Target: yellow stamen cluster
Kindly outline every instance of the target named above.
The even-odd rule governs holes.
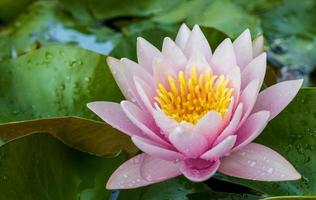
[[[159,84],[157,90],[157,95],[155,99],[165,114],[179,122],[184,121],[196,124],[208,111],[213,110],[218,111],[223,117],[227,111],[230,101],[233,89],[228,87],[227,87],[229,80],[222,76],[218,76],[212,75],[211,71],[209,70],[202,74],[198,75],[195,67],[192,67],[190,77],[186,77],[183,71],[179,72],[176,81],[172,76],[168,76],[168,86],[164,86],[163,84]]]

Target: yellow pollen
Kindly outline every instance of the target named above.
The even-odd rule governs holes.
[[[172,76],[168,76],[168,86],[165,87],[163,84],[158,84],[156,100],[164,113],[179,122],[184,121],[195,124],[207,113],[212,110],[219,112],[223,118],[227,111],[232,95],[233,89],[228,87],[229,80],[222,76],[214,76],[209,69],[205,73],[198,75],[195,67],[192,67],[190,77],[187,77],[181,70],[175,80]]]

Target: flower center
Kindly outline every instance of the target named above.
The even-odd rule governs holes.
[[[162,84],[158,84],[157,93],[155,99],[164,113],[179,122],[184,121],[195,124],[207,113],[212,110],[219,112],[223,117],[227,111],[229,105],[233,90],[232,88],[227,87],[229,80],[222,76],[212,75],[211,71],[209,70],[203,73],[198,76],[195,67],[192,67],[190,76],[186,77],[183,71],[180,71],[177,78],[175,80],[172,76],[168,76],[168,81],[169,85],[165,86]]]

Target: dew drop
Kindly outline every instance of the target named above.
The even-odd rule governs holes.
[[[257,162],[253,161],[251,162],[250,163],[250,167],[253,167],[257,164],[255,163]]]

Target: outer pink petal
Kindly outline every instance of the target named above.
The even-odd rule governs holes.
[[[172,65],[167,67],[170,67],[175,69],[173,70],[178,71],[183,70],[185,65],[187,61],[187,59],[180,48],[176,45],[174,41],[167,37],[163,40],[162,53],[164,57],[164,59],[168,60]]]
[[[145,135],[149,138],[165,146],[170,146],[168,142],[167,142],[161,137],[160,136],[159,129],[155,124],[152,117],[148,114],[140,109],[135,105],[132,103],[128,101],[121,101],[121,106],[125,114],[130,120],[133,123],[141,130],[142,130]]]
[[[185,122],[181,122],[169,135],[169,140],[174,146],[177,150],[185,155],[190,158],[196,158],[200,156],[206,150],[208,146],[208,142],[206,138],[203,135],[194,133],[192,130],[193,129],[192,124],[187,123]]]
[[[166,160],[176,162],[174,161],[179,161],[184,159],[184,156],[181,154],[175,151],[167,149],[164,147],[149,140],[136,136],[134,137],[133,135],[132,139],[133,143],[141,150],[146,153],[154,157],[155,157]]]
[[[252,52],[252,46],[251,35],[249,29],[246,29],[234,42],[233,44],[235,52],[237,62],[238,66],[242,69],[247,65],[249,64],[253,57]]]
[[[147,72],[147,71],[138,64],[135,62],[131,60],[126,58],[122,58],[121,61],[124,66],[125,70],[124,69],[125,75],[125,77],[130,80],[133,80],[133,76],[136,76],[140,78],[145,81],[148,85],[152,85],[153,81],[153,79],[152,75]]]
[[[215,111],[210,111],[205,115],[204,115],[200,121],[194,126],[193,130],[194,134],[199,134],[204,136],[209,143],[210,144],[215,140],[218,135],[220,130],[222,127],[222,119],[221,114]]]
[[[252,46],[253,50],[253,57],[255,57],[259,55],[263,52],[264,48],[264,39],[263,35],[260,35],[260,36],[256,38],[253,42]]]
[[[230,122],[222,132],[217,138],[215,142],[214,143],[215,145],[220,143],[221,142],[227,137],[234,134],[236,131],[242,115],[243,107],[242,103],[240,103],[237,107],[233,116]]]
[[[216,49],[213,55],[212,60],[211,62],[214,73],[219,75],[223,74],[227,74],[233,67],[237,66],[235,54],[233,45],[230,39],[225,39]],[[213,67],[214,65],[214,69]]]
[[[175,40],[176,44],[182,49],[184,49],[188,40],[189,37],[191,33],[190,29],[184,24],[182,24],[179,30]]]
[[[230,151],[233,147],[236,141],[237,137],[236,135],[232,135],[234,136],[229,136],[227,137],[221,142],[213,147],[208,151],[203,154],[200,158],[207,160],[215,160],[221,157],[230,152]]]
[[[131,122],[127,116],[126,116],[121,107],[120,104],[111,102],[92,102],[87,104],[87,107],[99,116],[100,118],[113,127],[128,135],[132,136],[133,135],[144,136],[144,135],[140,129]]]
[[[197,51],[203,55],[209,63],[210,61],[212,56],[212,52],[208,42],[206,38],[198,25],[194,25],[194,26],[186,44],[184,51],[184,52],[187,57],[187,58],[191,57],[193,53]]]
[[[125,189],[136,188],[148,185],[172,178],[177,176],[181,174],[178,164],[156,158],[153,158],[145,154],[141,154],[134,157],[124,163],[112,174],[107,183],[106,186],[107,189]],[[145,177],[143,173],[147,174]],[[149,168],[151,170],[145,170]]]
[[[152,74],[152,63],[153,59],[158,57],[162,57],[162,55],[160,51],[146,40],[140,37],[138,37],[137,40],[137,53],[138,63],[143,67],[151,74]]]
[[[171,178],[169,177],[174,177],[179,175],[181,174],[180,169],[180,163],[182,162],[172,162],[163,160],[159,160],[159,158],[151,157],[153,156],[146,156],[144,159],[143,165],[141,167],[141,174],[145,179],[150,181],[153,180],[157,179],[161,180],[161,179],[165,180]]]
[[[130,100],[133,102],[137,102],[140,107],[144,110],[146,110],[146,108],[136,89],[136,87],[134,81],[134,77],[138,77],[141,79],[149,86],[153,86],[153,79],[151,75],[143,68],[136,63],[128,59],[124,58],[120,60],[122,61],[121,62],[124,66],[124,75],[130,88],[130,92],[131,92],[134,98]],[[154,88],[153,87],[149,87],[152,89],[150,90],[154,90]]]
[[[243,115],[241,120],[239,124],[239,128],[241,126],[248,117],[251,112],[256,101],[259,90],[259,80],[254,80],[250,82],[243,91],[240,97],[240,101],[243,105]]]
[[[256,112],[260,110],[265,110],[270,111],[270,116],[269,120],[273,119],[278,114],[291,102],[298,92],[303,82],[302,78],[299,80],[285,81],[274,85],[264,90],[260,93],[259,94],[256,102],[252,112]]]
[[[169,133],[171,133],[178,124],[178,122],[166,115],[165,114],[162,110],[158,109],[153,111],[153,116],[157,125],[161,130],[163,135],[169,135]]]
[[[192,167],[191,164],[186,162],[181,166],[180,170],[185,177],[192,181],[197,182],[201,182],[206,180],[212,177],[216,172],[220,165],[220,161],[219,160],[213,161],[209,161],[201,160],[201,162],[205,162],[206,165],[207,163],[207,167],[203,166],[199,169],[198,167],[197,169],[194,163]]]
[[[107,62],[109,67],[116,82],[121,91],[127,100],[131,100],[131,102],[134,98],[133,93],[132,93],[129,85],[127,80],[125,76],[125,71],[124,73],[125,68],[120,61],[112,57],[107,57]]]
[[[268,122],[269,116],[270,116],[268,111],[259,111],[259,112],[252,114],[245,122],[238,131],[237,134],[237,140],[235,144],[234,151],[239,149],[243,147],[251,142],[260,134],[267,124]]]
[[[219,171],[227,175],[247,179],[265,181],[275,181],[296,180],[301,178],[301,176],[289,162],[279,154],[273,150],[269,148],[259,144],[251,143],[246,146],[230,155],[231,156],[226,157],[221,160],[222,163],[219,169]]]
[[[241,88],[244,89],[251,81],[256,79],[259,80],[259,86],[260,88],[262,84],[265,76],[266,68],[266,53],[262,53],[262,54],[254,59],[246,66],[242,72],[241,77]]]

